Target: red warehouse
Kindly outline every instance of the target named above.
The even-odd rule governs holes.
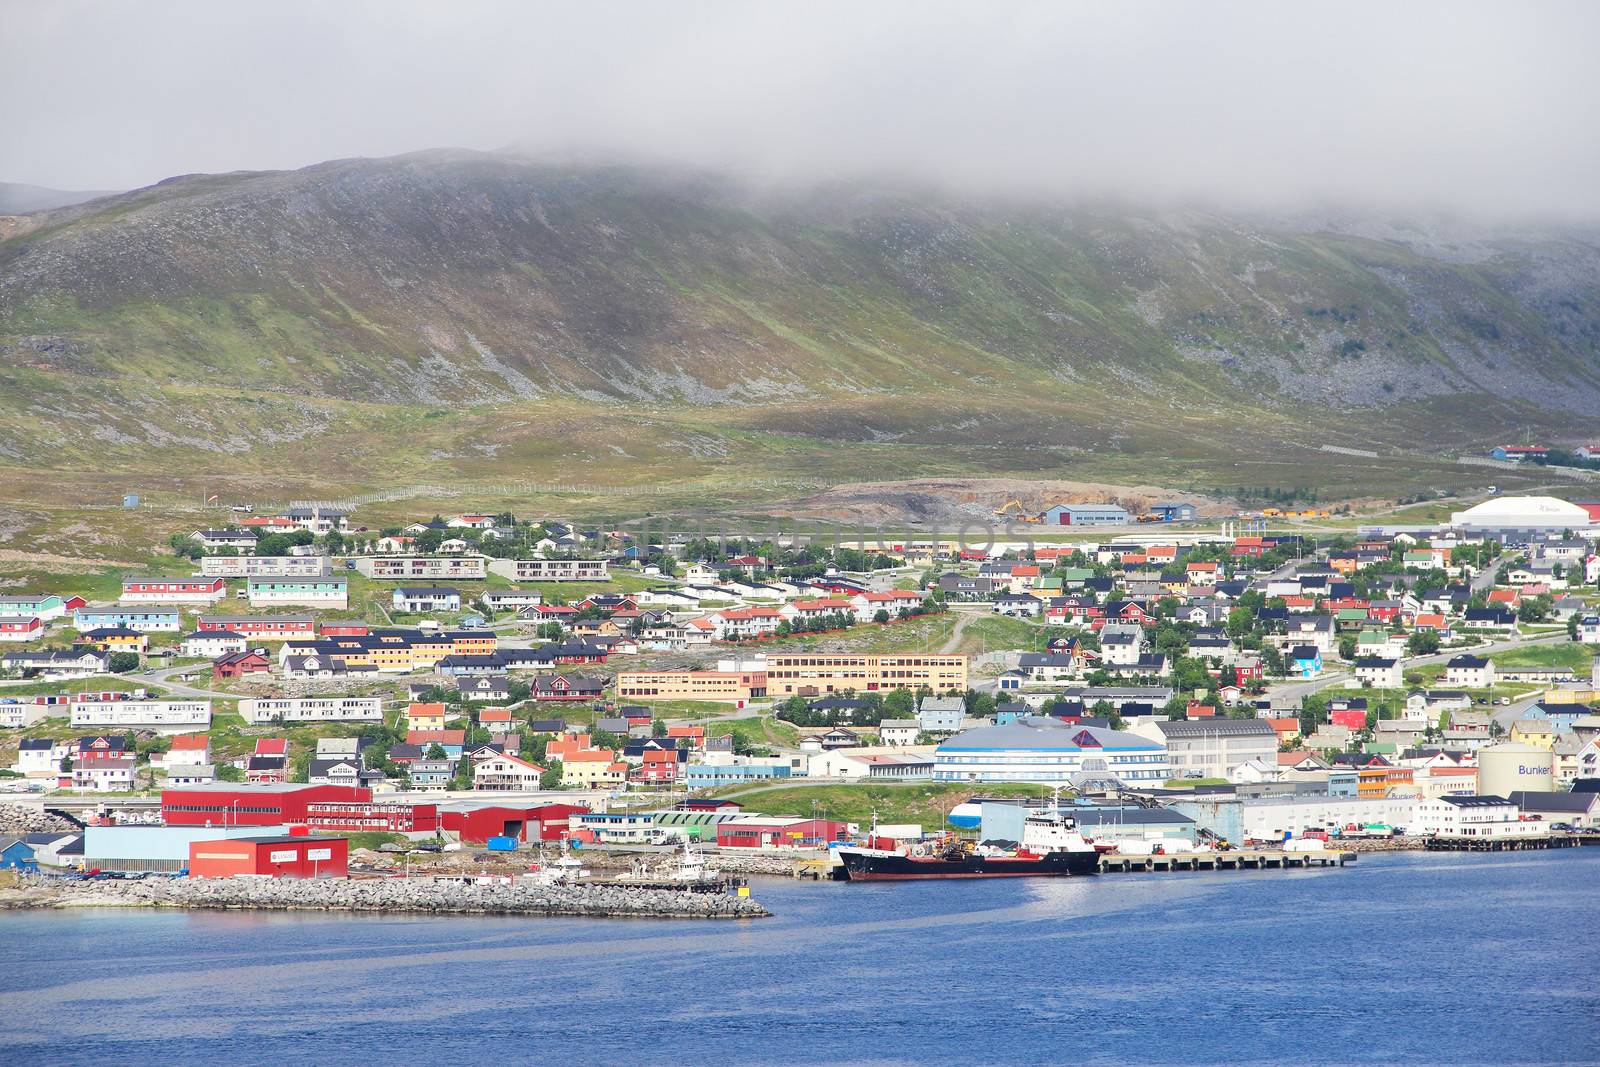
[[[510,837],[523,841],[558,841],[567,834],[571,815],[588,813],[587,807],[568,804],[548,804],[528,807],[495,805],[477,805],[466,803],[445,807],[440,814],[444,831],[457,833],[464,843],[484,843],[491,837]]]
[[[720,847],[769,848],[790,847],[820,847],[830,841],[844,839],[847,834],[846,823],[831,820],[794,817],[758,818],[752,817],[718,823],[716,843]]]
[[[214,783],[164,790],[162,794],[162,820],[169,826],[271,826],[306,822],[309,804],[323,802],[370,803],[371,789],[349,786],[284,783],[257,785],[241,785],[230,783]]]
[[[348,876],[348,840],[344,838],[300,836],[269,836],[192,842],[189,847],[188,869],[190,878],[223,878],[241,876],[268,876],[278,878],[344,878]]]
[[[306,825],[314,830],[328,832],[382,831],[387,832],[433,834],[440,829],[438,809],[435,804],[410,804],[398,802],[314,802],[306,805]]]

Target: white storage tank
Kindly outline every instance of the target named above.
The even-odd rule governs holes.
[[[1514,791],[1550,792],[1554,790],[1554,757],[1551,751],[1520,743],[1506,743],[1485,747],[1478,751],[1477,791],[1479,795],[1492,795],[1507,797]]]

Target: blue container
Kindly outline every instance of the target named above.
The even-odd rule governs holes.
[[[516,838],[504,836],[487,838],[486,846],[489,851],[503,851],[508,852],[516,850],[518,843]]]

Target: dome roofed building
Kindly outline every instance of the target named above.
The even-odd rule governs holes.
[[[1590,512],[1581,506],[1557,498],[1545,496],[1524,496],[1520,497],[1501,497],[1485,501],[1451,516],[1451,526],[1468,529],[1556,530],[1585,528],[1595,524]]]

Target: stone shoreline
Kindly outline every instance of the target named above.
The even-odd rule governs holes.
[[[32,878],[0,891],[0,910],[67,908],[140,907],[225,910],[285,910],[589,917],[742,919],[765,917],[772,914],[750,897],[602,885],[468,885],[460,882],[426,879],[201,880],[154,878],[132,881],[72,881]]]

